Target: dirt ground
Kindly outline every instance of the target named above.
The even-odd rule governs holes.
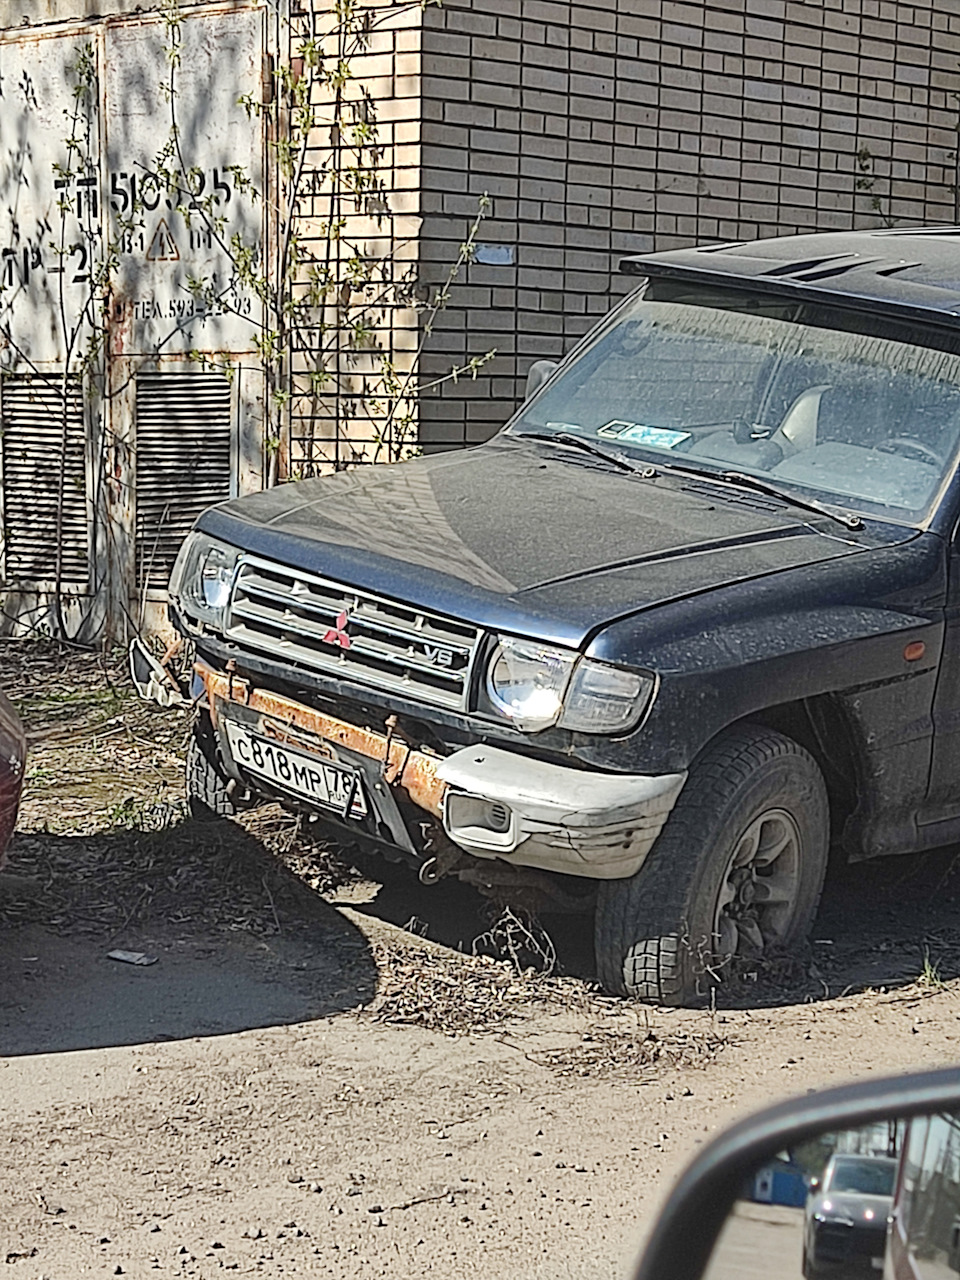
[[[960,1031],[960,868],[955,851],[832,873],[809,953],[728,985],[714,1010],[664,1012],[601,996],[592,982],[588,929],[577,919],[544,921],[559,955],[559,976],[518,975],[509,963],[469,953],[492,922],[486,904],[461,885],[422,888],[406,873],[354,867],[278,811],[262,810],[239,824],[197,825],[184,814],[180,766],[189,718],[136,703],[118,660],[8,642],[0,646],[0,683],[20,706],[33,737],[25,801],[0,895],[0,1182],[4,1187],[0,1263],[13,1280],[69,1280],[84,1275],[419,1277],[459,1277],[481,1261],[518,1280],[623,1277],[668,1182],[710,1132],[766,1101],[857,1076],[958,1061]],[[137,967],[107,957],[118,948],[157,958]]]

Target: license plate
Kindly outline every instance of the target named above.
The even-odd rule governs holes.
[[[238,724],[225,720],[226,733],[234,760],[246,770],[268,780],[277,787],[319,806],[336,811],[342,816],[363,817],[368,812],[358,771],[323,759],[250,732]]]
[[[871,1264],[874,1269],[883,1271],[884,1261],[883,1257],[873,1257],[871,1260]]]

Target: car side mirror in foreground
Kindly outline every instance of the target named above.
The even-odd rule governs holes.
[[[524,400],[528,401],[546,382],[557,368],[559,363],[549,360],[538,360],[533,363],[527,373]]]
[[[776,1106],[737,1124],[704,1149],[681,1177],[663,1209],[637,1267],[634,1280],[800,1280],[852,1280],[881,1275],[887,1280],[941,1280],[960,1271],[960,1067],[868,1082],[813,1094]]]

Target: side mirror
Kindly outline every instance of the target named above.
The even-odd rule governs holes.
[[[842,1087],[787,1102],[748,1118],[714,1140],[688,1167],[668,1199],[634,1274],[634,1280],[726,1280],[750,1274],[773,1280],[828,1276],[833,1280],[852,1280],[856,1276],[933,1276],[924,1259],[957,1256],[960,1235],[954,1231],[960,1219],[960,1070],[956,1068]]]
[[[527,374],[524,400],[528,400],[546,383],[558,366],[558,362],[547,360],[538,360],[532,364]]]

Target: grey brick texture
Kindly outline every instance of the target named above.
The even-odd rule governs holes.
[[[705,0],[447,0],[421,13],[421,279],[436,286],[457,253],[481,194],[494,202],[480,242],[513,251],[510,265],[473,264],[461,276],[427,354],[424,372],[437,377],[456,362],[495,348],[498,354],[477,377],[449,385],[422,407],[421,438],[425,450],[473,443],[488,437],[516,408],[531,361],[561,356],[630,283],[616,271],[621,255],[688,244],[829,229],[958,221],[956,192],[958,121],[955,93],[960,92],[960,0]]]

